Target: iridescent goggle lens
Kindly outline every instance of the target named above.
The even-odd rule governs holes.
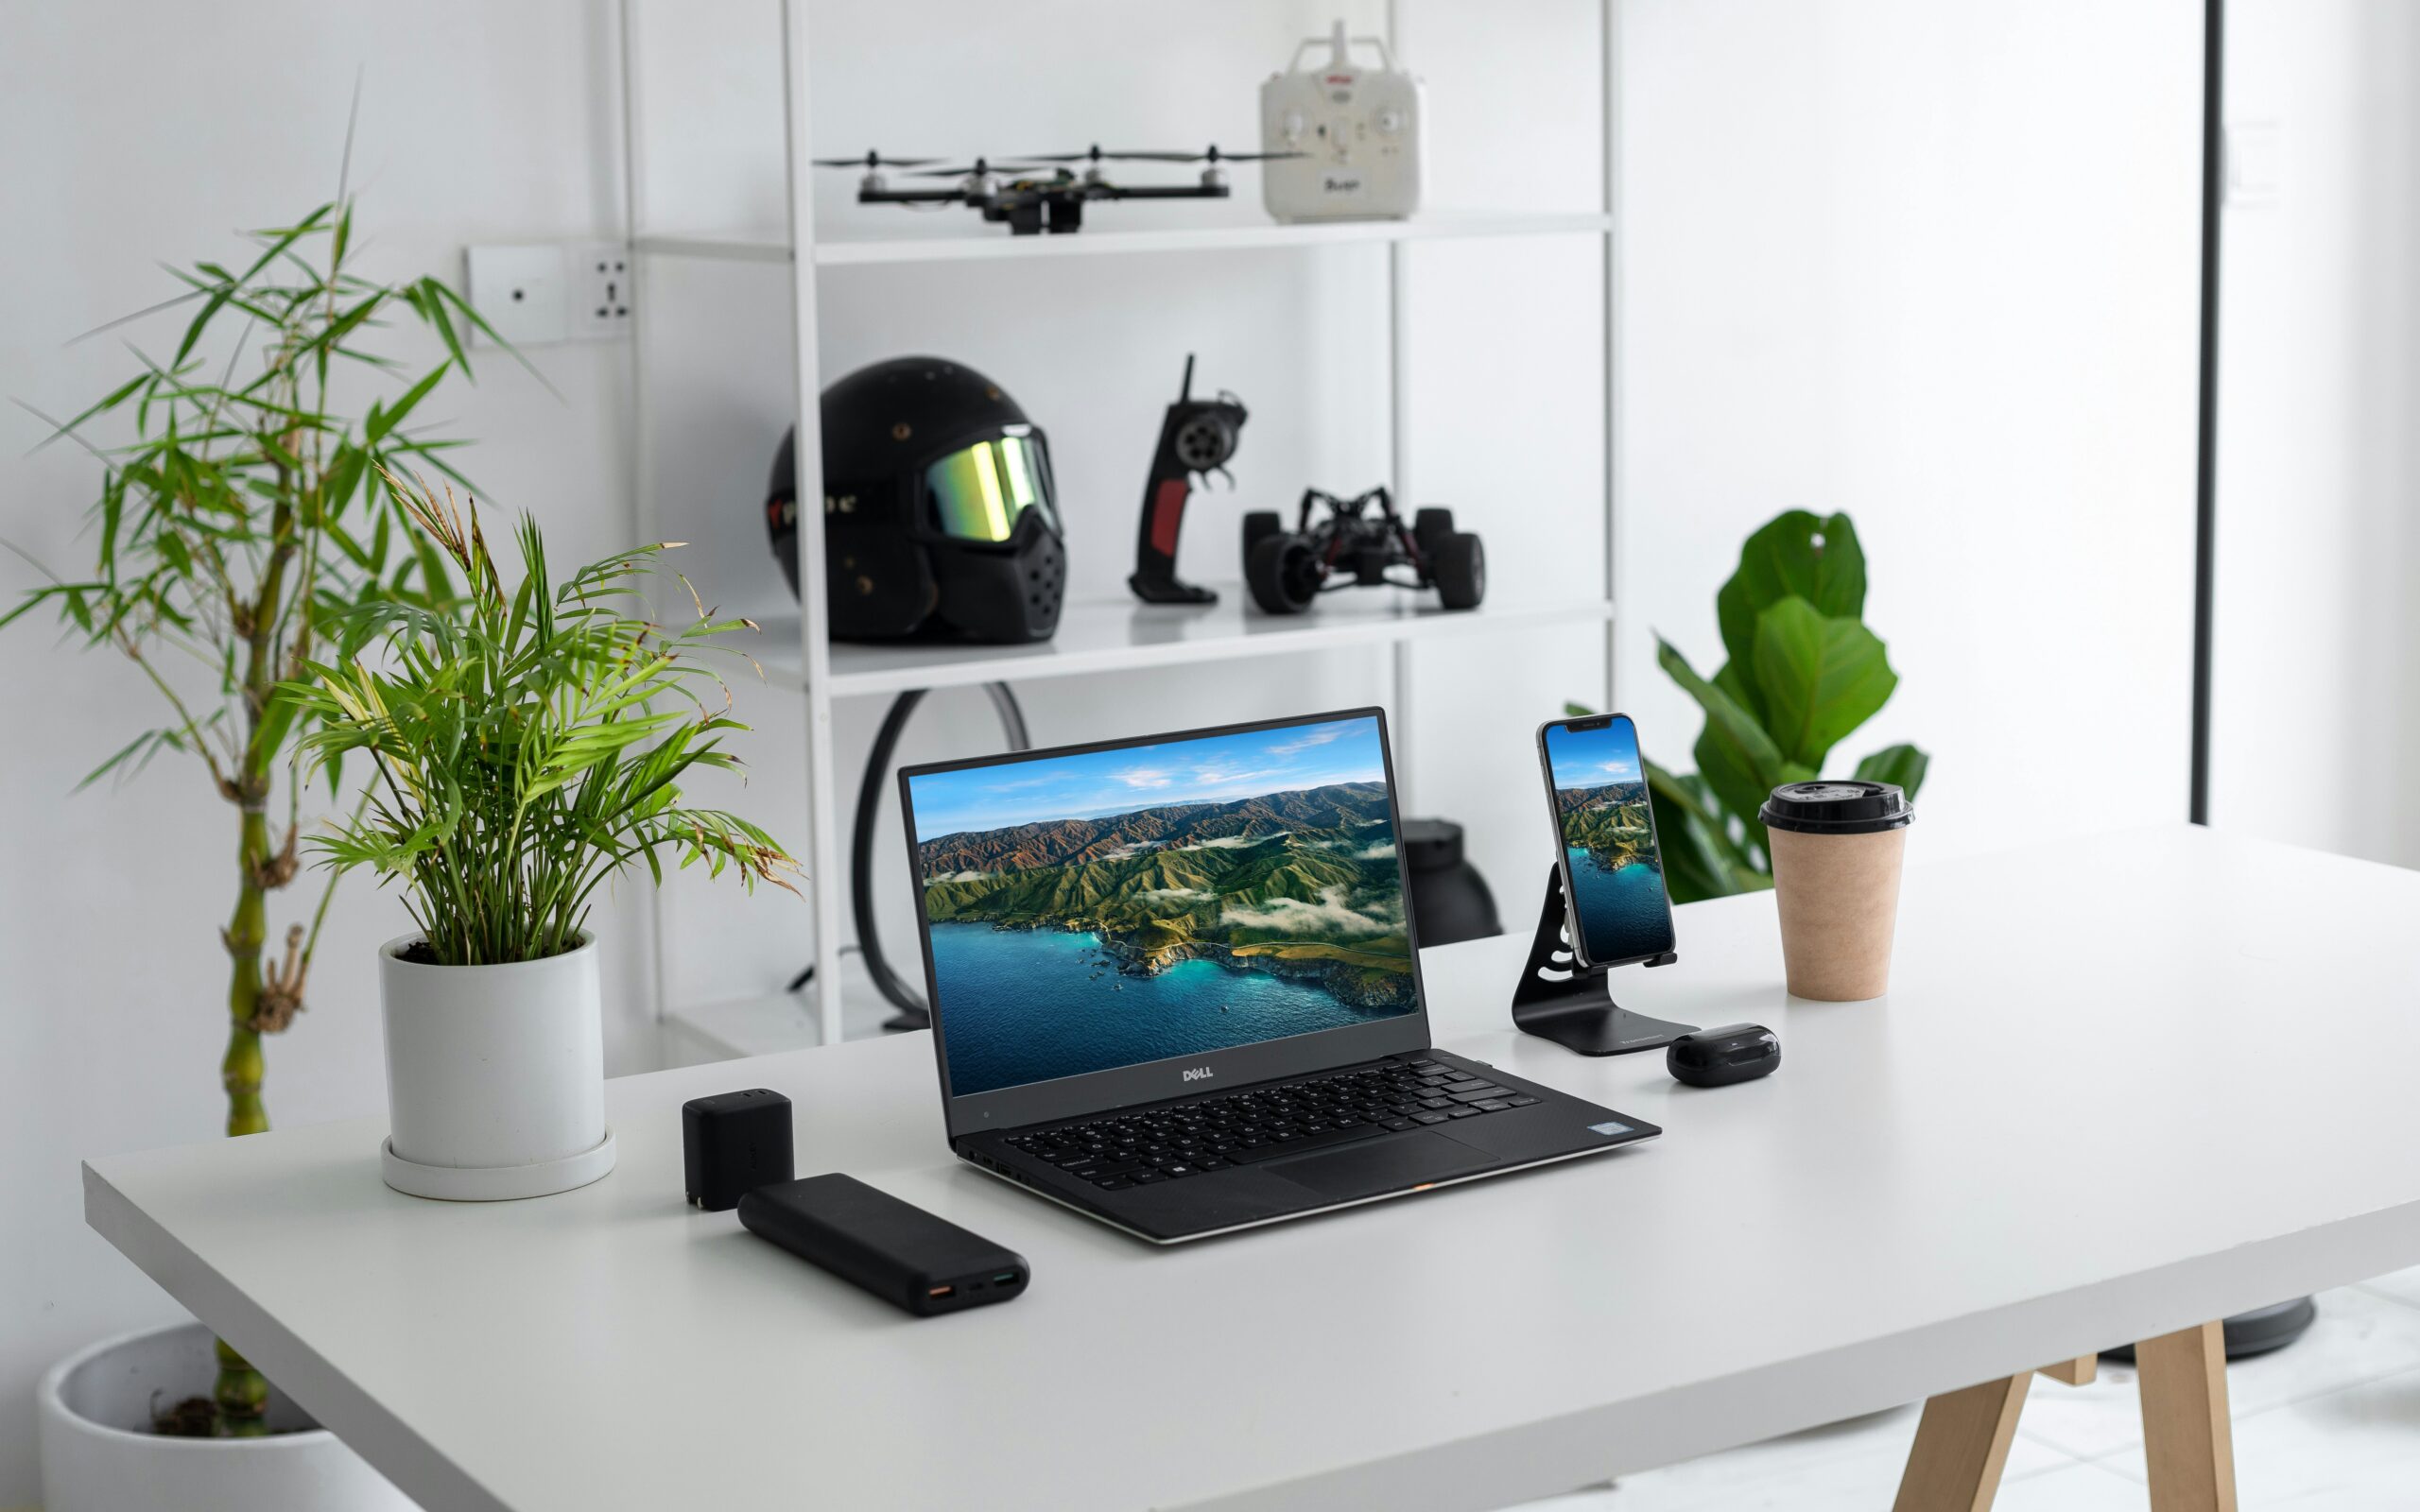
[[[950,538],[985,542],[1007,542],[1026,510],[1039,510],[1046,524],[1056,529],[1046,455],[1037,433],[1005,435],[995,439],[974,443],[928,466],[925,475],[925,490],[932,503],[939,530]]]

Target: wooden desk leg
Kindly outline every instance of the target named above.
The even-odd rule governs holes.
[[[2234,1512],[2237,1507],[2221,1324],[2215,1321],[2136,1344],[2136,1357],[2152,1512]]]
[[[1894,1512],[1985,1512],[1993,1504],[2032,1371],[1933,1397],[1926,1402],[1894,1504]]]
[[[2040,1367],[2039,1373],[2069,1386],[2082,1386],[2093,1383],[2097,1377],[2097,1352]]]

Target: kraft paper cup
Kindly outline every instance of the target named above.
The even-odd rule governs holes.
[[[1768,829],[1789,992],[1818,1001],[1859,1001],[1887,992],[1906,833],[1914,813],[1895,785],[1865,782],[1810,782],[1776,787],[1758,815]]]

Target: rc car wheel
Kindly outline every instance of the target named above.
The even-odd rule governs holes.
[[[1247,511],[1242,518],[1242,560],[1248,568],[1255,547],[1262,539],[1280,533],[1284,529],[1279,512],[1272,510]]]
[[[1420,507],[1415,514],[1412,530],[1413,539],[1424,559],[1433,558],[1441,540],[1454,533],[1453,516],[1450,507]]]
[[[1288,532],[1264,537],[1254,544],[1247,565],[1247,583],[1255,601],[1267,613],[1298,613],[1307,609],[1318,593],[1322,574],[1316,555],[1306,538]]]
[[[1467,610],[1479,606],[1485,591],[1484,555],[1480,538],[1472,533],[1450,533],[1439,539],[1432,563],[1432,574],[1445,610]]]

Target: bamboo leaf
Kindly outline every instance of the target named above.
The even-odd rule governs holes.
[[[451,369],[449,365],[441,365],[427,373],[390,407],[375,408],[365,429],[364,445],[372,450],[441,382]]]

